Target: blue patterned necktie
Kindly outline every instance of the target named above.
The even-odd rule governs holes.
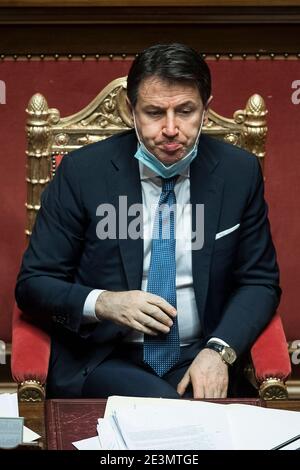
[[[151,256],[148,278],[147,291],[160,296],[176,308],[176,241],[175,237],[176,207],[176,200],[174,188],[178,176],[162,180],[162,190],[156,211],[154,223]],[[178,361],[180,357],[180,346],[177,317],[175,317],[169,333],[156,336],[144,335],[144,355],[143,359],[155,372],[158,376],[162,376],[168,372]]]

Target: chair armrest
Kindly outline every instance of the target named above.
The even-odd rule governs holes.
[[[284,384],[291,372],[291,367],[287,342],[283,328],[282,322],[280,317],[277,313],[257,339],[251,349],[251,356],[256,378],[259,386],[261,395],[265,395],[264,398],[287,398],[287,392]]]
[[[13,378],[19,385],[19,399],[29,401],[38,401],[44,398],[45,393],[44,386],[47,377],[50,352],[50,337],[47,332],[24,318],[24,315],[15,304],[13,313],[12,336],[12,348],[11,369]]]

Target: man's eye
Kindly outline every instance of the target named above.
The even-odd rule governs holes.
[[[182,109],[179,113],[183,115],[188,115],[192,113],[192,110],[190,109]]]
[[[157,117],[162,115],[162,112],[160,111],[148,111],[147,114],[152,117]]]

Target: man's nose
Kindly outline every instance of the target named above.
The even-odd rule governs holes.
[[[162,129],[163,134],[169,137],[173,137],[177,135],[179,131],[174,116],[167,116],[164,124],[163,131]]]

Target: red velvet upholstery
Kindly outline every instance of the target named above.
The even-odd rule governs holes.
[[[55,155],[55,169],[57,169],[62,160],[62,159],[64,155],[58,154],[60,155]]]
[[[26,380],[37,380],[42,384],[46,383],[50,353],[50,337],[45,331],[24,319],[23,314],[15,304],[13,314],[12,354],[11,368],[13,377],[16,382],[20,383]]]
[[[277,314],[257,339],[251,350],[251,355],[256,377],[259,383],[270,377],[275,377],[285,381],[291,372],[291,367],[285,334],[280,316]]]

